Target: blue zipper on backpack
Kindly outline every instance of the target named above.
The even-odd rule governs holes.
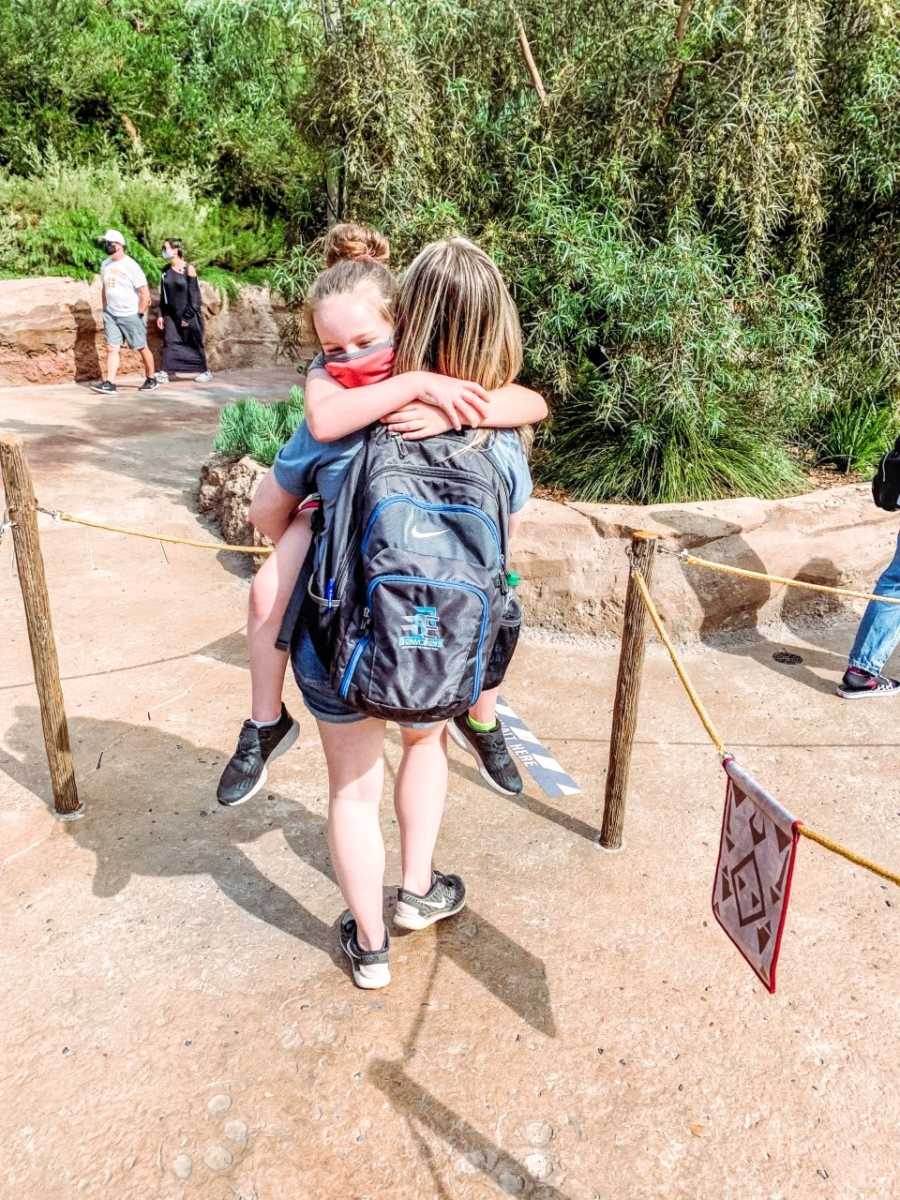
[[[341,699],[345,699],[348,693],[357,664],[370,640],[368,635],[364,635],[356,644],[342,678],[339,690],[339,695]]]
[[[499,536],[494,522],[480,510],[474,506],[463,504],[448,504],[424,502],[404,495],[395,494],[382,499],[376,505],[369,517],[363,536],[360,549],[364,554],[373,527],[383,510],[396,503],[407,503],[424,511],[445,512],[463,512],[474,516],[487,527],[495,543],[501,567],[504,562]]]
[[[480,686],[482,675],[482,652],[486,636],[489,612],[489,601],[483,590],[465,582],[436,580],[423,577],[403,575],[383,575],[370,581],[367,588],[367,607],[371,610],[374,589],[382,583],[414,581],[445,588],[464,590],[477,596],[482,602],[482,615],[476,652],[476,669],[473,683],[472,704],[476,701],[480,693]],[[369,635],[364,635],[356,644],[343,674],[339,688],[339,698],[346,699],[358,662],[370,640]]]

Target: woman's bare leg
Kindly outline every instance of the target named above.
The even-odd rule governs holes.
[[[359,722],[334,724],[318,721],[318,728],[328,766],[329,794],[328,838],[332,861],[343,896],[357,923],[357,939],[362,950],[379,950],[384,943],[383,896],[385,854],[379,819],[379,810],[384,778],[384,722],[370,718]]]
[[[276,649],[275,642],[288,603],[311,541],[310,512],[296,514],[251,584],[247,628],[251,682],[251,716],[254,721],[262,723],[275,722],[280,714],[288,652]]]
[[[431,889],[433,856],[445,805],[448,775],[446,725],[442,722],[421,729],[401,728],[403,751],[395,782],[395,805],[401,841],[402,889],[422,897]]]

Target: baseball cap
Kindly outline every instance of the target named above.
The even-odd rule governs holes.
[[[112,242],[121,244],[124,247],[126,243],[124,236],[118,231],[114,229],[109,229],[97,240]]]

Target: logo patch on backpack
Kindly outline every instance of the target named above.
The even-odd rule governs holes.
[[[399,639],[399,646],[404,647],[444,649],[444,639],[440,636],[436,608],[432,606],[415,606],[412,615],[403,626],[404,632]]]

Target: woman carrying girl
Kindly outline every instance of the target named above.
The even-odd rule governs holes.
[[[157,380],[162,383],[170,382],[178,374],[195,375],[195,382],[206,383],[213,379],[208,367],[203,343],[204,335],[202,300],[196,268],[185,260],[182,239],[170,238],[163,243],[162,256],[169,264],[162,276],[157,327],[164,335],[163,370],[157,373]]]
[[[331,229],[326,245],[326,269],[313,284],[308,299],[308,315],[322,351],[310,366],[306,387],[305,420],[256,493],[249,519],[276,544],[276,550],[258,572],[251,587],[248,628],[251,687],[251,717],[243,725],[235,752],[222,775],[216,795],[225,807],[245,802],[267,782],[267,764],[292,747],[300,730],[281,700],[287,655],[275,645],[284,612],[310,543],[312,514],[319,504],[318,496],[309,496],[297,507],[295,457],[303,461],[329,443],[330,474],[338,478],[364,441],[366,428],[379,419],[407,439],[421,438],[463,426],[522,427],[547,415],[542,397],[504,379],[490,395],[480,384],[452,377],[458,364],[448,361],[446,370],[396,370],[393,345],[397,283],[387,267],[389,248],[383,236],[363,226],[344,224]],[[522,791],[522,781],[507,748],[495,714],[496,690],[483,694],[468,715],[455,720],[454,737],[476,759],[482,776],[497,790],[510,795]],[[474,344],[465,346],[465,354],[484,373],[471,332],[464,333]],[[424,327],[424,317],[418,316],[415,327]]]
[[[366,435],[355,426],[386,418],[395,431],[426,436],[457,427],[461,411],[490,407],[491,419],[518,425],[544,413],[543,402],[533,393],[509,387],[521,364],[521,336],[516,309],[493,261],[472,243],[457,237],[425,248],[409,268],[397,301],[395,377],[345,393],[330,388],[322,405],[310,394],[307,420],[282,450],[258,494],[251,516],[264,532],[291,538],[293,566],[302,536],[293,516],[300,498],[317,491],[328,523],[347,465],[362,446]],[[305,629],[294,652],[293,669],[305,703],[316,719],[329,774],[328,846],[347,908],[340,921],[340,941],[358,987],[375,988],[389,984],[389,938],[383,919],[384,848],[378,819],[384,774],[385,722],[365,716],[339,699]],[[444,808],[448,775],[445,722],[433,724],[401,727],[402,755],[395,782],[395,807],[400,831],[402,879],[394,921],[400,928],[421,929],[460,911],[466,902],[463,879],[433,870],[433,854]],[[373,368],[393,330],[391,306],[395,286],[389,272],[370,252],[336,263],[317,282],[311,295],[313,318],[323,349],[360,371]],[[489,454],[509,490],[511,513],[520,512],[532,488],[523,442],[513,430],[487,434],[481,445],[465,452]],[[276,587],[291,590],[296,570],[287,582],[276,576]]]

